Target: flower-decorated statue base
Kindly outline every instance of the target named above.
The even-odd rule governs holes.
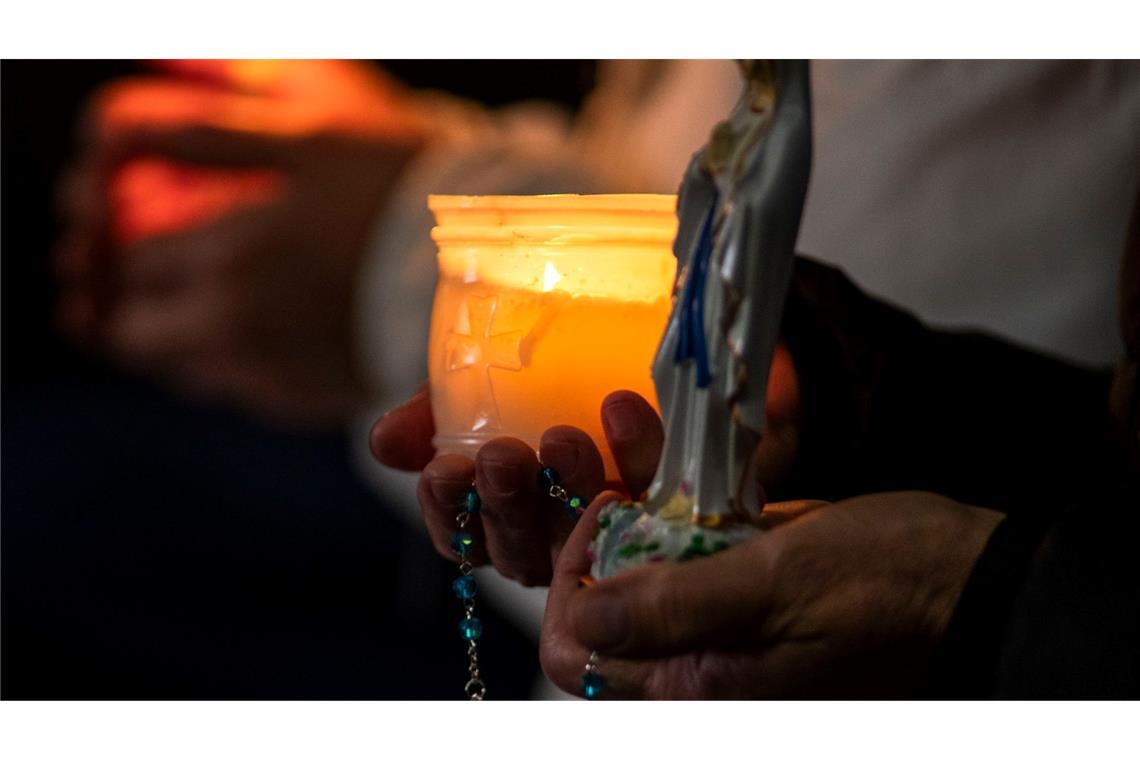
[[[689,512],[668,516],[662,513],[651,514],[639,503],[625,501],[612,503],[604,507],[598,515],[598,533],[590,546],[591,576],[599,580],[642,565],[667,561],[685,561],[719,552],[756,535],[757,527],[746,523],[732,523],[719,526],[704,526],[693,523],[689,518]]]

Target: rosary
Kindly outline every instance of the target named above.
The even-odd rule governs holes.
[[[459,511],[456,517],[456,530],[450,546],[458,558],[460,575],[452,582],[452,590],[463,606],[464,615],[459,622],[459,634],[467,644],[468,678],[463,691],[469,700],[480,701],[486,697],[486,686],[481,677],[478,659],[478,641],[482,635],[482,624],[475,612],[478,589],[473,573],[474,567],[469,558],[474,545],[474,538],[465,528],[473,516],[481,510],[481,500],[473,484],[458,502]],[[588,505],[588,501],[578,496],[571,496],[561,485],[561,478],[553,468],[543,466],[539,473],[539,485],[543,492],[563,503],[566,513],[577,519]],[[604,680],[599,671],[596,652],[592,652],[586,665],[581,684],[584,696],[591,701],[600,696],[604,688]]]

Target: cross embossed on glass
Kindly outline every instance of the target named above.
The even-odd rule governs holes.
[[[480,372],[482,391],[478,396],[477,404],[482,413],[475,423],[475,429],[501,428],[501,421],[490,371],[496,369],[519,371],[524,366],[519,351],[524,332],[517,330],[495,334],[493,323],[498,300],[497,296],[478,297],[472,296],[466,299],[447,340],[447,366],[450,373],[470,369]]]

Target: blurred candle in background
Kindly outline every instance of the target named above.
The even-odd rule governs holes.
[[[587,431],[599,446],[611,481],[618,477],[599,422],[601,401],[612,391],[629,388],[656,404],[651,374],[652,360],[670,309],[675,267],[672,244],[676,230],[675,195],[637,195],[467,196],[430,196],[428,202],[438,224],[431,234],[438,247],[439,277],[433,311],[429,351],[429,368],[437,450],[473,456],[482,444],[501,435],[517,437],[537,449],[541,434],[550,426],[567,423]]]

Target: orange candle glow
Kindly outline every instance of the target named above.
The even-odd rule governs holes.
[[[431,395],[438,450],[473,455],[484,442],[503,435],[517,437],[536,448],[544,430],[556,424],[574,425],[589,433],[601,449],[609,480],[618,477],[601,428],[599,409],[604,396],[617,389],[631,389],[655,403],[650,366],[670,309],[675,267],[671,246],[676,230],[675,195],[557,195],[482,197],[431,196],[428,203],[438,223],[432,234],[439,250],[439,278],[433,310],[429,352]]]

